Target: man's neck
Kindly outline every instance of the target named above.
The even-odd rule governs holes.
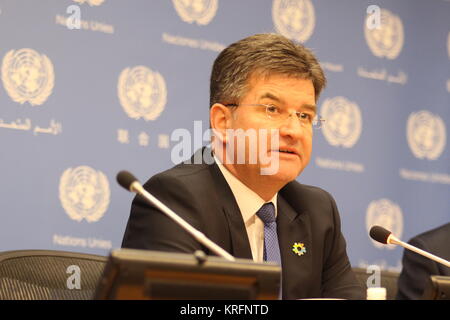
[[[235,167],[229,164],[223,163],[223,166],[235,177],[264,200],[266,202],[271,200],[274,196],[274,195],[285,185],[281,183],[277,183],[270,179],[266,176],[261,175],[256,178],[243,175],[238,172]]]

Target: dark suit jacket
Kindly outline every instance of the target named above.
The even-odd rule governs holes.
[[[421,299],[430,276],[435,275],[450,276],[450,268],[436,262],[420,255],[409,250],[404,250],[403,258],[402,262],[403,266],[398,282],[398,290],[397,299],[402,300],[408,299],[413,300]],[[450,223],[444,225],[416,236],[409,241],[410,244],[442,258],[446,260],[450,260]]]
[[[346,244],[340,228],[340,219],[336,205],[330,194],[318,188],[301,184],[294,181],[282,188],[278,195],[277,229],[282,260],[282,294],[284,299],[292,299],[322,297],[331,298],[364,299],[365,296],[352,271],[346,252]],[[188,164],[184,163],[156,175],[144,184],[144,188],[217,244],[237,258],[252,259],[252,254],[243,219],[232,192],[220,170],[216,164]],[[209,254],[209,251],[162,213],[147,203],[139,195],[133,201],[130,216],[123,239],[122,247],[129,248],[190,253],[200,249]],[[299,256],[292,251],[292,247],[295,242],[305,243],[306,254]]]

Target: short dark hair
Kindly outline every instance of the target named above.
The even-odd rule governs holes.
[[[308,49],[302,45],[294,42],[281,35],[275,34],[256,34],[243,39],[230,45],[221,52],[216,59],[213,65],[210,81],[210,107],[216,103],[238,103],[245,94],[251,76],[259,76],[282,75],[304,79],[312,80],[315,92],[315,98],[317,102],[320,93],[326,84],[326,79],[322,69],[313,53]]]

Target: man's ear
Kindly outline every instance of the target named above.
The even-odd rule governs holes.
[[[214,136],[218,139],[223,143],[226,143],[226,131],[231,125],[230,121],[232,116],[230,108],[227,107],[219,103],[215,103],[210,109],[210,125],[213,132]]]

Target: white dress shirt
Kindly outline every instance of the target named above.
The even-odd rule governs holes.
[[[261,197],[249,188],[236,177],[214,156],[215,161],[230,187],[238,205],[244,221],[252,253],[253,259],[256,262],[263,262],[264,237],[264,223],[256,214],[259,209],[266,203]],[[277,214],[277,192],[269,202],[273,202],[275,209],[275,217]]]

